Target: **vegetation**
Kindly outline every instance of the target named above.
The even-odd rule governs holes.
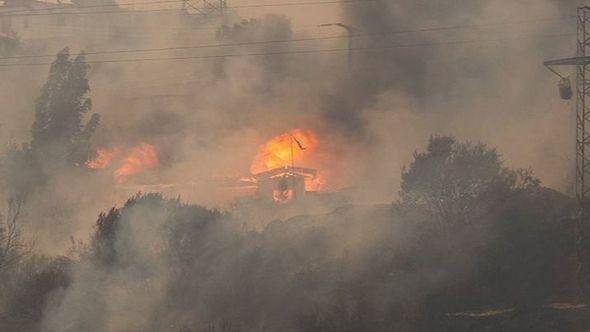
[[[48,79],[37,102],[35,110],[35,121],[32,128],[32,142],[9,146],[0,157],[0,179],[6,204],[5,212],[0,215],[0,287],[0,331],[34,331],[42,329],[40,325],[45,310],[56,293],[67,288],[72,277],[71,268],[72,259],[64,257],[48,257],[34,253],[32,243],[25,241],[21,235],[21,225],[24,212],[31,196],[50,179],[54,172],[82,165],[90,156],[90,138],[98,125],[99,117],[95,113],[86,124],[82,125],[83,117],[91,109],[91,103],[87,95],[89,88],[86,76],[88,69],[82,54],[71,60],[67,48],[58,54],[51,67]]]
[[[400,195],[402,205],[410,209],[418,209],[427,213],[438,222],[445,224],[468,223],[473,222],[490,212],[489,209],[503,200],[511,198],[516,194],[523,191],[538,187],[540,183],[539,179],[534,178],[531,171],[522,169],[512,170],[503,166],[499,153],[495,149],[489,148],[482,144],[459,143],[452,137],[431,137],[425,152],[415,153],[413,162],[402,173],[402,182]]]
[[[92,104],[88,94],[90,89],[87,77],[88,66],[83,53],[70,60],[69,50],[66,48],[60,52],[51,67],[47,81],[41,90],[41,94],[37,101],[35,109],[35,120],[32,127],[32,140],[30,146],[35,156],[45,162],[74,165],[84,165],[91,155],[90,140],[98,125],[100,117],[94,113],[86,124],[82,123],[84,116],[91,110]]]
[[[4,153],[0,161],[1,177],[9,202],[9,207],[15,204],[20,208],[37,187],[44,185],[53,174],[65,168],[83,166],[92,154],[90,139],[100,123],[98,114],[93,114],[86,124],[82,124],[85,114],[91,110],[91,100],[87,95],[89,91],[87,76],[88,67],[85,62],[84,55],[78,55],[75,59],[71,59],[67,48],[60,52],[51,67],[47,81],[43,87],[35,108],[35,120],[32,127],[32,141],[19,146],[11,145]]]
[[[573,318],[548,307],[553,302],[579,302],[575,279],[573,228],[567,218],[574,205],[572,199],[542,187],[529,171],[511,170],[504,166],[498,153],[482,144],[461,143],[450,137],[432,137],[425,152],[416,153],[414,160],[403,172],[400,201],[393,204],[367,207],[344,206],[327,215],[305,215],[269,224],[261,233],[240,232],[232,215],[166,198],[159,194],[136,194],[122,206],[99,215],[88,244],[77,244],[67,259],[34,256],[22,242],[12,250],[18,255],[10,267],[3,268],[4,283],[0,295],[0,328],[27,331],[60,330],[67,321],[68,330],[120,330],[116,324],[133,321],[132,330],[214,331],[434,331],[522,331],[523,326],[534,326],[536,331],[553,331],[556,325],[575,331],[588,322],[589,315],[585,310]],[[507,310],[508,314],[473,321],[460,316],[464,311],[498,309]]]

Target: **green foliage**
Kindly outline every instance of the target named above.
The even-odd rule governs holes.
[[[45,162],[49,162],[70,165],[83,165],[88,159],[91,153],[89,140],[98,126],[99,118],[98,114],[93,114],[87,123],[83,125],[83,120],[86,114],[91,110],[92,104],[88,94],[90,89],[87,77],[88,66],[86,63],[84,54],[80,54],[73,59],[70,58],[69,50],[65,47],[57,56],[51,67],[47,81],[42,89],[35,108],[35,120],[32,127],[32,137],[31,146],[34,153]]]

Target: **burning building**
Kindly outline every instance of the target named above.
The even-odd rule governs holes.
[[[314,179],[317,175],[317,170],[309,168],[295,167],[284,166],[252,175],[257,184],[257,192],[258,196],[264,199],[271,199],[277,202],[282,203],[301,197],[306,194],[306,182]]]
[[[313,132],[308,130],[294,129],[283,134],[273,137],[260,146],[251,163],[249,176],[243,176],[238,172],[231,174],[224,172],[212,175],[212,180],[216,188],[216,197],[221,201],[231,201],[239,197],[248,197],[281,204],[304,198],[308,194],[318,192],[324,183],[324,173],[314,168],[295,165],[318,166],[316,152],[317,140]],[[172,196],[190,197],[190,192],[195,190],[200,181],[193,181],[156,183],[141,175],[157,173],[160,165],[160,157],[155,146],[146,143],[142,143],[128,148],[104,148],[96,151],[94,157],[86,163],[86,168],[105,171],[112,174],[113,183],[121,189],[132,189],[142,191],[162,191]]]
[[[274,137],[260,146],[251,166],[252,179],[257,185],[257,194],[260,198],[269,199],[282,203],[305,196],[306,192],[319,190],[317,185],[319,174],[316,169],[303,167],[296,167],[295,164],[311,165],[317,146],[317,138],[312,131],[300,129],[293,129],[285,133]]]
[[[295,165],[317,166],[317,138],[311,130],[293,129],[271,138],[263,144],[259,146],[258,150],[251,163],[249,176],[216,176],[219,191],[224,192],[224,196],[234,198],[244,196],[270,202],[283,203],[301,199],[310,193],[319,191],[324,183],[324,173],[314,168]]]

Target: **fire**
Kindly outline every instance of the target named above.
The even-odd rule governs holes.
[[[319,166],[318,149],[318,140],[315,134],[311,130],[293,129],[285,133],[274,137],[262,145],[260,147],[250,167],[251,174],[255,174],[279,168],[290,168],[293,164],[297,167],[312,168]],[[319,170],[315,176],[305,178],[305,191],[317,191],[321,189],[326,182],[326,171]],[[275,201],[280,201],[289,200],[288,197],[279,198],[273,197]]]
[[[305,189],[308,191],[318,191],[324,187],[326,183],[326,172],[321,170],[318,170],[317,174],[312,178],[306,179],[305,184]]]
[[[113,159],[117,153],[117,149],[111,150],[103,149],[99,149],[96,153],[96,157],[93,159],[86,162],[86,166],[91,169],[103,169],[109,167]]]
[[[156,168],[159,164],[159,160],[155,147],[147,143],[143,143],[128,150],[122,159],[122,154],[120,149],[116,148],[112,149],[101,149],[97,150],[95,158],[86,162],[86,166],[90,169],[100,169],[115,168],[113,175],[115,182],[118,184],[125,182],[127,178],[141,172]]]
[[[298,165],[306,163],[307,157],[311,155],[317,146],[317,138],[313,132],[300,129],[293,129],[288,132],[275,137],[271,139],[260,147],[251,165],[250,170],[254,174],[277,168],[291,166],[292,161]]]
[[[114,176],[117,183],[122,183],[130,176],[148,170],[156,168],[159,164],[159,160],[155,148],[151,145],[143,143],[131,149],[129,153],[124,159],[121,166],[113,172]]]

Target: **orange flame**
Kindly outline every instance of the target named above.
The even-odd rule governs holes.
[[[272,138],[260,147],[250,167],[250,171],[254,174],[270,170],[277,168],[290,167],[292,162],[297,166],[306,167],[317,167],[320,162],[318,152],[318,140],[315,134],[311,130],[293,129],[285,133]],[[326,182],[326,172],[320,169],[314,178],[305,178],[305,189],[308,191],[317,191],[321,189]]]
[[[250,171],[255,174],[276,168],[290,166],[291,164],[291,153],[293,158],[293,162],[297,164],[305,163],[307,157],[314,151],[317,146],[317,138],[313,132],[300,129],[293,129],[288,132],[272,138],[260,147],[250,167]]]
[[[103,149],[99,149],[96,153],[96,157],[93,159],[86,162],[86,166],[91,169],[103,169],[108,167],[117,153],[117,149],[111,150]]]
[[[114,172],[115,181],[119,184],[124,182],[128,177],[143,171],[156,168],[159,164],[159,159],[155,148],[151,145],[143,143],[131,149],[129,153],[124,159],[121,166],[117,169]]]
[[[322,189],[325,185],[327,180],[326,172],[321,170],[318,170],[316,176],[312,178],[309,178],[305,180],[305,187],[306,191],[318,191]]]

